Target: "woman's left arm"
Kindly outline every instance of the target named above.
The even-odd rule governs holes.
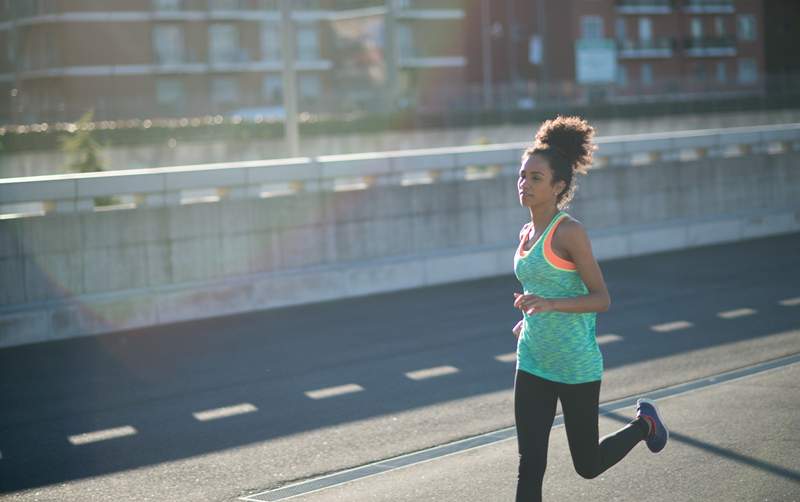
[[[568,252],[572,262],[576,265],[577,271],[589,291],[589,294],[567,298],[553,298],[547,299],[532,295],[518,295],[514,305],[531,315],[538,312],[553,311],[571,313],[604,312],[610,308],[610,297],[600,268],[593,254],[590,241],[584,228],[580,223],[573,221],[564,221],[558,230],[559,244]]]

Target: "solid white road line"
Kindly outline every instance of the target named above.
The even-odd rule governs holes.
[[[677,321],[673,322],[667,323],[651,326],[651,330],[658,332],[669,332],[689,328],[693,326],[693,324],[687,321]]]
[[[794,298],[790,298],[779,301],[779,304],[783,306],[796,306],[800,305],[800,297],[796,297]]]
[[[356,384],[348,384],[345,385],[314,390],[305,392],[306,396],[312,399],[323,399],[342,395],[352,393],[364,391],[364,388]]]
[[[718,313],[717,316],[724,319],[733,319],[741,317],[753,315],[757,313],[757,311],[753,309],[749,308],[740,308],[742,309],[737,309]]]
[[[71,444],[76,445],[81,445],[118,438],[137,434],[137,430],[129,425],[121,427],[96,431],[92,432],[69,436],[68,439]]]
[[[200,421],[207,421],[219,419],[258,411],[257,407],[249,403],[243,403],[241,404],[202,411],[193,413],[193,416]]]
[[[451,374],[458,373],[459,369],[452,366],[441,366],[409,372],[405,374],[406,377],[413,380],[421,380],[443,376]]]

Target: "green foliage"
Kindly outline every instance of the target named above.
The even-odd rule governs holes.
[[[76,131],[68,136],[60,137],[61,147],[63,152],[72,157],[72,160],[68,167],[71,172],[82,173],[104,171],[101,159],[101,148],[98,142],[94,138],[92,132],[93,127],[92,120],[94,111],[90,110],[83,115],[76,124]]]

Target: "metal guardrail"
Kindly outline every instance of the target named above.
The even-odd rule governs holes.
[[[516,175],[526,142],[491,145],[328,156],[182,166],[93,173],[0,179],[0,219],[58,213],[104,211],[215,202],[225,199],[242,199],[287,196],[301,192],[364,190],[374,186],[398,185],[403,186],[462,180],[473,180]],[[595,167],[614,167],[739,156],[751,153],[780,153],[800,150],[800,124],[781,125],[662,133],[597,138],[599,149],[595,157]]]

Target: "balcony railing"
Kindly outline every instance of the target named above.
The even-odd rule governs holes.
[[[675,40],[670,37],[659,37],[659,38],[648,40],[617,40],[619,57],[624,58],[667,58],[672,56],[675,48]]]
[[[733,13],[735,9],[733,0],[684,0],[684,11],[691,13]]]
[[[693,37],[685,39],[684,45],[687,55],[691,56],[700,57],[736,56],[736,43],[734,38],[730,36],[723,36],[721,37],[707,37],[697,38]]]
[[[616,5],[618,13],[627,14],[666,14],[671,13],[674,7],[674,0],[618,0]]]

